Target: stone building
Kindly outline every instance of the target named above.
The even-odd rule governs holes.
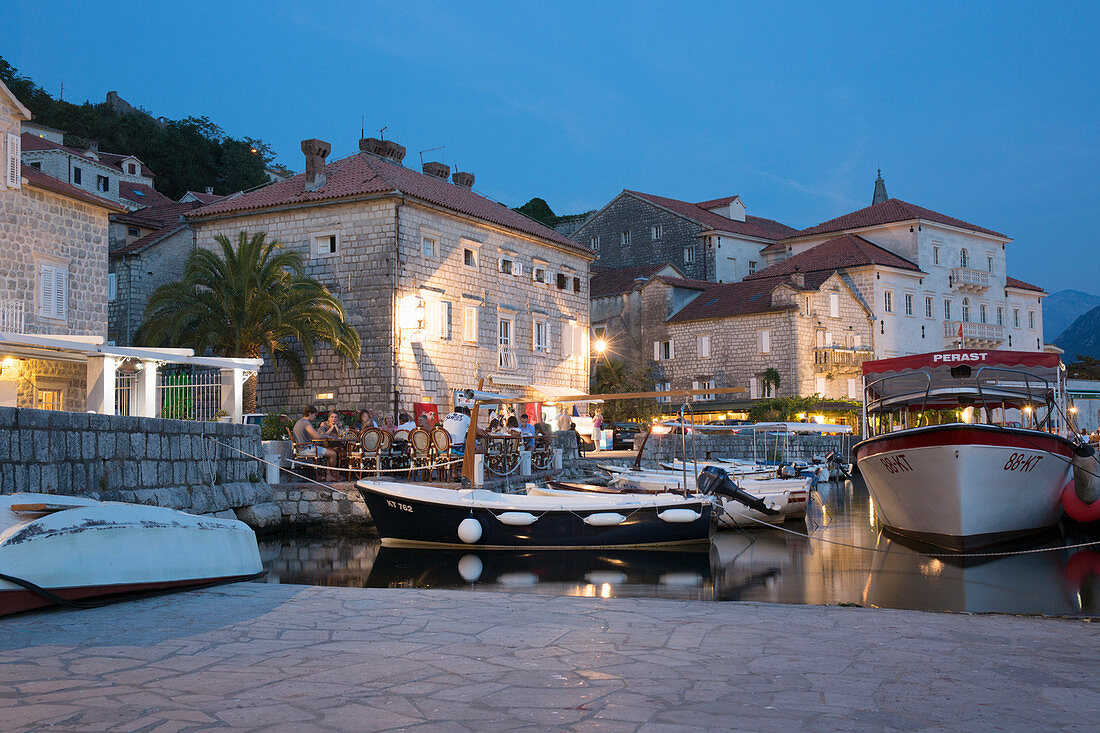
[[[876,182],[874,201],[870,206],[798,232],[767,247],[763,252],[770,266],[811,250],[820,259],[828,259],[833,248],[842,247],[854,236],[903,258],[912,267],[880,269],[853,277],[852,285],[875,315],[874,355],[879,358],[956,348],[998,348],[1035,351],[1043,348],[1042,300],[1046,295],[1042,288],[1007,275],[1007,244],[1013,241],[1005,235],[898,199],[888,198],[881,175]]]
[[[125,210],[119,204],[52,177],[22,162],[20,123],[30,118],[30,112],[0,82],[0,138],[5,166],[0,184],[0,333],[42,336],[67,336],[78,341],[102,339],[107,330],[108,248],[108,215]],[[45,360],[0,348],[0,406],[18,406],[51,409],[84,410],[87,371],[84,364],[61,360]]]
[[[651,363],[658,391],[731,387],[744,388],[745,394],[733,404],[723,393],[697,398],[697,410],[711,411],[745,407],[744,400],[775,396],[819,394],[827,398],[858,398],[860,364],[871,355],[872,334],[869,310],[850,286],[850,270],[874,266],[874,259],[894,262],[892,254],[871,246],[865,253],[857,250],[838,263],[843,269],[826,264],[788,273],[763,274],[737,283],[718,284],[675,277],[665,267],[648,274],[630,270],[598,273],[593,279],[593,316],[594,335],[604,326],[609,349],[631,364]],[[777,388],[766,376],[771,368],[780,376]]]
[[[407,409],[415,402],[431,402],[445,409],[453,403],[453,390],[475,387],[484,379],[484,387],[535,400],[588,390],[588,267],[594,255],[582,245],[473,191],[473,174],[450,171],[446,165],[430,161],[418,172],[402,165],[405,148],[390,141],[363,139],[358,153],[326,164],[330,146],[319,139],[302,141],[306,172],[188,213],[199,246],[209,247],[218,233],[234,239],[240,231],[261,232],[302,253],[307,273],[329,287],[347,308],[349,320],[362,337],[362,356],[357,366],[338,360],[331,351],[321,351],[308,368],[304,386],[298,386],[289,373],[265,368],[260,377],[258,395],[264,409],[298,411],[305,403],[344,408]]]
[[[695,203],[625,189],[609,203],[586,219],[571,235],[598,253],[598,266],[611,269],[672,263],[689,278],[719,282],[735,282],[763,267],[762,249],[796,232],[793,228],[772,220],[746,214],[745,204],[739,196],[731,196]]]
[[[145,307],[154,290],[164,284],[181,279],[185,262],[195,246],[194,232],[183,218],[184,214],[204,206],[200,200],[191,199],[184,203],[154,206],[111,216],[109,234],[108,341],[121,346],[134,345],[134,335],[144,320]]]
[[[34,124],[24,126],[21,136],[22,156],[23,162],[49,176],[62,181],[72,186],[113,202],[128,210],[172,203],[170,199],[153,188],[154,173],[135,156],[123,154],[100,152],[96,143],[84,150],[64,145],[56,133],[60,132]]]

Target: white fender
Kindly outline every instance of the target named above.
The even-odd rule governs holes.
[[[508,511],[495,516],[502,523],[511,526],[527,526],[532,524],[536,521],[537,517],[529,512]]]
[[[625,518],[622,514],[611,512],[602,512],[588,515],[583,521],[588,525],[600,527],[607,526],[614,526],[620,524]]]
[[[482,527],[479,521],[473,517],[467,517],[461,521],[458,527],[458,535],[459,539],[468,544],[476,543],[482,536]]]
[[[696,521],[702,516],[701,513],[688,509],[681,508],[669,509],[658,513],[658,517],[666,522],[673,523],[688,523]]]

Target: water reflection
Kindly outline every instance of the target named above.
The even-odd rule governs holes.
[[[864,487],[858,481],[822,486],[813,494],[807,521],[776,528],[719,532],[710,547],[697,550],[519,551],[435,550],[381,547],[377,537],[295,537],[261,542],[269,582],[362,587],[452,588],[594,597],[642,597],[696,600],[741,600],[790,603],[835,604],[952,611],[1060,614],[1100,614],[1100,550],[1058,551],[1001,557],[964,559],[931,555],[885,535],[875,521],[873,508]],[[1100,530],[1071,526],[1030,545],[1054,547],[1100,539]]]

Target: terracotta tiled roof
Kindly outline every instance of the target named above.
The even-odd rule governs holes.
[[[671,322],[680,322],[733,317],[789,310],[795,306],[789,305],[772,306],[771,292],[778,286],[787,285],[798,290],[816,290],[832,275],[832,271],[805,273],[805,285],[797,286],[787,277],[772,277],[729,283],[713,284],[667,320]]]
[[[702,290],[712,287],[715,283],[712,281],[658,275],[655,279],[674,287]]]
[[[776,240],[794,235],[797,230],[773,220],[752,216],[746,216],[746,222],[735,221],[709,211],[698,204],[626,189],[625,193],[665,208],[700,224],[708,229],[719,230],[769,240]],[[702,203],[716,208],[723,200],[727,203],[735,197],[728,197]]]
[[[202,206],[201,202],[188,202],[180,204],[171,202],[170,203],[156,206],[151,206],[125,213],[112,216],[111,221],[119,223],[132,224],[148,228],[160,229],[166,226],[178,224],[182,215],[187,212],[192,211]]]
[[[898,199],[892,198],[883,202],[869,206],[797,232],[786,238],[791,239],[807,236],[913,220],[923,220],[1007,239],[1005,235]],[[773,249],[774,245],[767,248]]]
[[[748,276],[747,280],[768,278],[778,276],[786,276],[797,271],[805,273],[820,271],[832,272],[839,269],[870,265],[880,265],[920,272],[920,268],[915,264],[859,236],[848,234],[828,240],[807,250]]]
[[[707,209],[719,208],[727,205],[740,197],[737,195],[728,196],[706,201],[698,202],[694,204],[700,208]]]
[[[674,267],[670,262],[653,265],[645,265],[622,268],[607,268],[591,267],[590,298],[606,297],[627,292],[633,289],[635,280],[640,278],[647,280],[666,267]]]
[[[372,194],[404,194],[464,214],[528,234],[590,256],[592,250],[544,225],[474,192],[469,188],[453,184],[444,179],[418,172],[377,156],[365,153],[358,153],[327,164],[324,169],[327,179],[324,185],[312,191],[305,191],[305,173],[299,174],[245,193],[213,203],[194,212],[190,217],[198,219],[221,214],[252,211],[272,207],[354,198]]]
[[[65,182],[47,175],[38,170],[22,163],[21,168],[21,176],[27,180],[29,185],[46,190],[90,204],[98,206],[113,212],[121,212],[126,210],[121,205],[98,196]]]
[[[187,223],[177,223],[177,224],[159,229],[144,236],[125,246],[110,251],[110,255],[137,254],[151,246],[172,235],[186,228]]]
[[[225,195],[214,194],[210,194],[203,192],[187,191],[185,195],[189,195],[193,197],[203,204],[211,204],[225,198]]]
[[[102,152],[96,152],[97,160],[90,157],[86,151],[64,145],[30,133],[21,133],[21,144],[23,152],[58,149],[93,163],[98,163],[124,173],[121,166],[122,161],[129,157],[135,157],[122,154]],[[152,177],[156,175],[142,163],[141,168],[141,174],[146,177]]]
[[[120,197],[145,206],[155,206],[171,204],[175,203],[171,199],[157,191],[148,185],[124,181],[119,181],[119,193]]]
[[[1028,290],[1039,292],[1045,292],[1044,288],[1012,277],[1006,277],[1006,287]]]

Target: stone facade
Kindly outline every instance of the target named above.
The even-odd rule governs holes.
[[[702,234],[704,226],[628,194],[618,197],[588,219],[571,235],[578,241],[597,250],[599,256],[595,264],[601,267],[618,268],[649,264],[672,263],[690,278],[715,280],[715,250],[705,249]],[[693,262],[685,262],[685,248],[694,251]],[[654,226],[661,226],[660,239],[654,239]],[[628,233],[629,243],[624,245],[623,232]]]
[[[21,490],[170,507],[194,513],[239,517],[254,524],[278,524],[279,518],[270,487],[262,482],[263,466],[240,452],[260,455],[259,427],[251,425],[196,422],[0,407],[0,492]]]
[[[266,365],[260,375],[259,398],[263,409],[297,412],[308,402],[322,407],[393,409],[395,359],[399,409],[408,410],[413,402],[428,401],[449,409],[454,389],[474,388],[482,378],[486,389],[514,391],[527,384],[551,385],[584,393],[588,384],[588,258],[516,232],[415,201],[387,198],[193,220],[198,246],[211,247],[217,233],[234,239],[240,231],[263,232],[302,253],[308,274],[324,283],[341,299],[362,340],[362,356],[358,367],[339,360],[330,350],[321,349],[307,371],[305,384],[299,387],[288,372]],[[536,320],[549,325],[546,347],[535,350],[533,330]],[[501,321],[509,321],[511,347],[502,364],[500,337]],[[335,235],[337,253],[320,252],[317,243]],[[533,282],[535,265],[553,275],[549,284]],[[500,272],[502,258],[518,265],[512,275]],[[564,290],[557,287],[559,272],[567,279]],[[466,265],[466,249],[473,253],[473,265]],[[425,239],[432,243],[433,253],[425,254]],[[395,238],[398,242],[395,286]],[[466,324],[476,321],[476,333]]]
[[[736,434],[708,434],[698,433],[687,444],[687,455],[689,462],[693,457],[699,461],[715,458],[734,458],[748,460],[762,460],[776,457],[775,436],[768,437]],[[857,435],[802,435],[791,437],[789,441],[781,437],[777,456],[785,461],[800,460],[809,461],[815,457],[822,458],[832,451],[851,460],[850,449],[860,439]],[[643,455],[644,465],[651,465],[683,458],[684,454],[679,435],[652,436],[646,443]]]
[[[839,275],[833,274],[815,290],[779,285],[772,293],[772,306],[780,310],[685,322],[674,321],[667,324],[667,338],[672,342],[675,358],[657,363],[661,380],[669,383],[671,389],[696,389],[708,387],[744,387],[747,391],[739,396],[754,399],[771,396],[818,395],[831,399],[860,399],[860,363],[870,356],[871,331],[869,315]],[[772,395],[762,376],[767,369],[774,369],[781,375],[778,388]],[[702,356],[700,347],[704,337],[709,340],[709,356]],[[714,398],[719,402],[729,400],[729,396],[719,394]],[[831,311],[833,295],[837,308]]]
[[[121,346],[134,345],[134,335],[144,321],[144,311],[150,297],[159,286],[182,279],[184,266],[194,247],[194,232],[187,226],[170,231],[159,241],[137,252],[110,253],[109,269],[115,280],[114,297],[108,304],[108,339]]]
[[[15,372],[12,379],[16,389],[16,406],[23,408],[44,408],[46,404],[57,405],[57,409],[76,412],[85,412],[87,399],[87,366],[83,363],[34,359],[26,359],[17,362],[11,367]]]

